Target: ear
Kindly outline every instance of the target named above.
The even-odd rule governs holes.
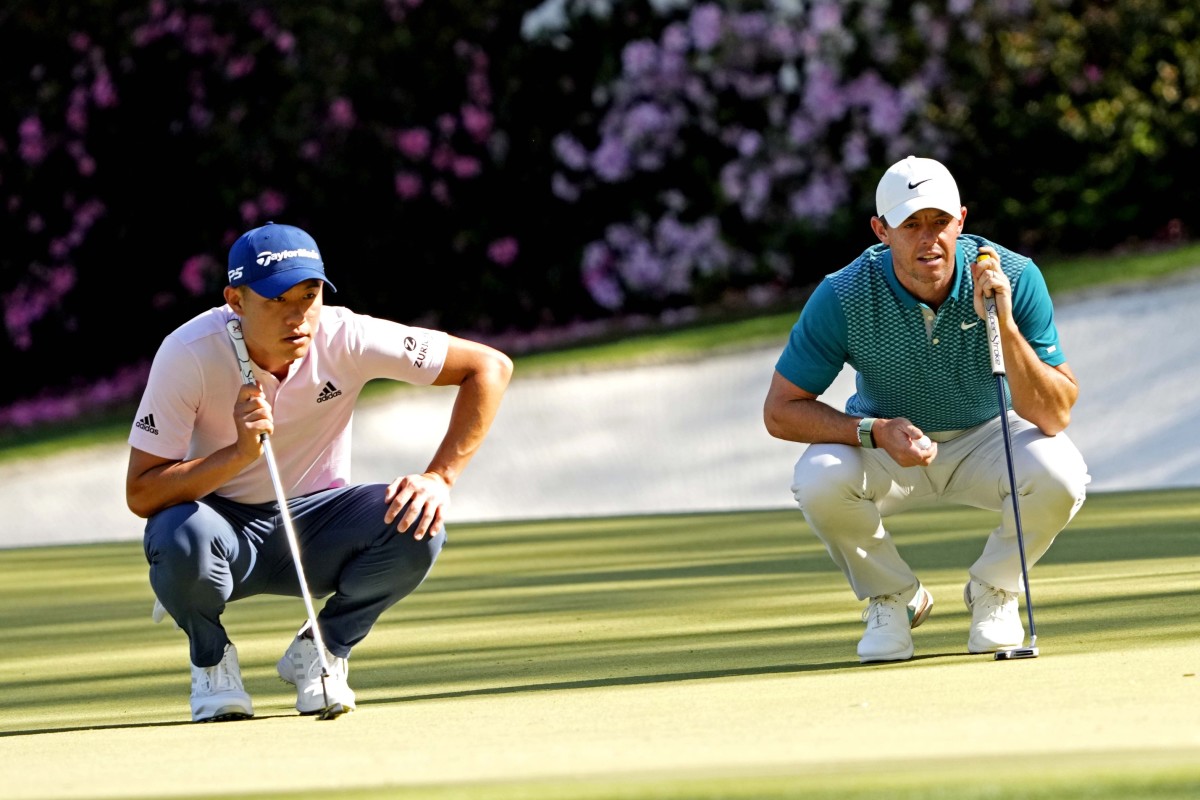
[[[882,243],[889,244],[889,235],[890,229],[879,216],[875,216],[871,218],[871,226],[873,231]]]
[[[243,316],[243,311],[242,294],[238,289],[227,285],[223,291],[223,295],[226,302],[239,316]]]

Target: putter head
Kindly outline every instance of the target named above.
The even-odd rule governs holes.
[[[334,703],[323,710],[317,715],[317,719],[322,721],[329,720],[333,720],[350,710],[340,703]]]
[[[1035,646],[1029,647],[1020,647],[997,650],[994,655],[994,660],[998,661],[1031,658],[1036,658],[1039,654],[1039,649]]]
[[[323,667],[321,677],[323,697],[326,705],[317,715],[317,719],[322,721],[335,719],[343,714],[353,710],[353,706],[347,706],[342,703],[330,703],[329,697],[325,681],[328,676],[327,670]]]

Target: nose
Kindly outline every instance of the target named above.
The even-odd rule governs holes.
[[[305,317],[305,312],[303,307],[298,304],[288,304],[284,319],[285,324],[293,329],[297,329],[303,324]]]
[[[931,245],[937,241],[940,229],[937,225],[926,224],[919,226],[918,235],[918,241],[923,246]]]

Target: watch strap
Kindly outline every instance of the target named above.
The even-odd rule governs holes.
[[[858,437],[861,446],[866,449],[874,449],[876,445],[873,438],[872,431],[873,426],[877,419],[868,417],[860,420],[858,427]]]

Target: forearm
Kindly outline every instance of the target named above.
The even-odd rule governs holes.
[[[769,434],[780,439],[808,444],[819,443],[841,444],[858,447],[863,445],[858,428],[863,417],[843,413],[820,401],[817,396],[798,387],[775,372],[764,407],[764,422]],[[937,448],[921,446],[915,444],[923,432],[905,417],[876,418],[871,429],[871,442],[866,445],[883,450],[902,466],[927,465],[936,457]]]
[[[1002,336],[1006,375],[1014,411],[1023,418],[1034,424],[1045,434],[1054,435],[1066,429],[1070,421],[1071,410],[1078,396],[1078,387],[1069,370],[1062,370],[1049,366],[1039,359],[1033,349],[1014,327]]]
[[[838,443],[858,445],[858,417],[848,415],[817,399],[792,398],[769,403],[764,413],[764,422],[770,435],[783,440],[804,443]]]
[[[511,375],[511,363],[506,359],[497,359],[493,365],[470,376],[459,385],[446,433],[428,466],[426,472],[437,474],[450,486],[454,484],[481,446],[495,419]]]
[[[240,453],[234,444],[204,457],[186,461],[165,461],[146,468],[132,458],[126,484],[127,505],[135,515],[145,519],[171,506],[193,501],[212,493],[236,476],[255,460]]]

